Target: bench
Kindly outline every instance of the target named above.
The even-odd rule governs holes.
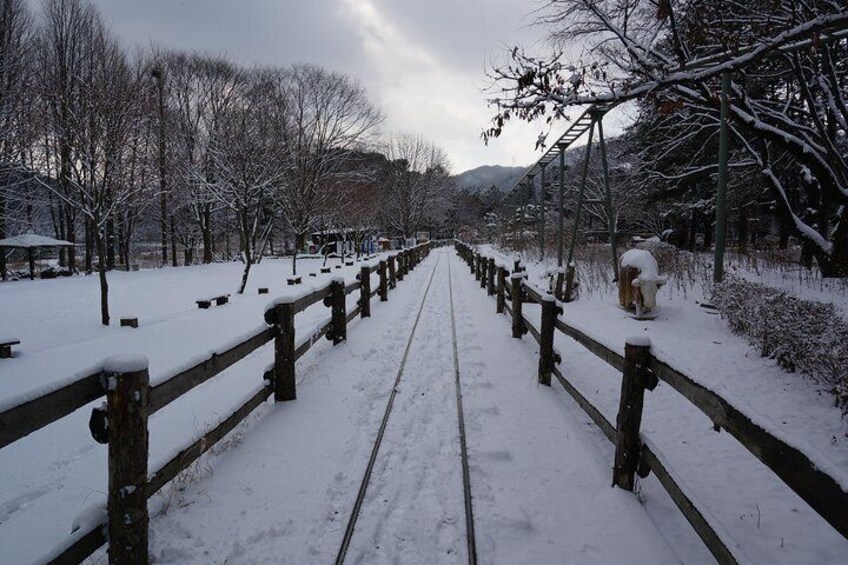
[[[227,294],[214,297],[207,299],[201,299],[196,301],[198,308],[203,309],[207,309],[211,306],[212,302],[219,306],[228,303],[229,295]]]
[[[345,265],[348,266],[352,266],[354,265],[354,261],[350,260],[352,261],[345,261]]]
[[[331,272],[331,268],[329,267],[322,267],[321,269],[321,273],[329,273]]]
[[[294,285],[301,284],[302,278],[299,276],[296,277],[288,278],[287,283],[289,286]]]
[[[5,341],[0,341],[0,359],[12,358],[12,346],[20,344],[20,340],[14,339],[10,339]]]
[[[261,287],[259,288],[258,289],[258,294],[268,294],[269,292],[269,288],[265,287]]]
[[[138,328],[138,318],[134,317],[130,318],[129,317],[125,318],[120,318],[120,326],[125,327]]]

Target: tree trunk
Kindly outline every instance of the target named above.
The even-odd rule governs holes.
[[[240,226],[240,231],[242,243],[242,258],[244,262],[244,267],[241,284],[238,291],[238,294],[243,294],[245,290],[253,260],[251,246],[251,239],[249,231],[249,220],[246,214],[240,214],[238,219]]]
[[[101,316],[101,323],[106,326],[110,324],[110,319],[108,301],[108,284],[106,276],[106,248],[102,232],[95,227],[94,231],[94,235],[98,259],[98,268],[100,288]]]
[[[92,224],[91,220],[86,219],[84,225],[85,228],[84,233],[85,259],[85,270],[86,274],[90,274],[93,269],[93,263],[94,249],[95,245]]]
[[[170,227],[171,247],[172,267],[178,267],[177,249],[177,245],[175,225],[175,220],[173,214],[170,217]]]
[[[203,204],[202,213],[202,220],[201,224],[203,243],[203,263],[208,264],[212,262],[212,248],[211,225],[211,205],[207,203]]]

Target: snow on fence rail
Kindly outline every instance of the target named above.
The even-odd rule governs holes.
[[[431,251],[428,242],[361,267],[356,282],[346,285],[343,278],[334,278],[318,288],[291,292],[273,301],[265,311],[265,325],[237,339],[203,359],[151,386],[146,358],[107,360],[89,370],[55,385],[0,403],[0,449],[106,395],[106,406],[93,409],[90,424],[91,433],[98,442],[107,443],[109,477],[107,509],[97,508],[76,522],[73,534],[41,558],[46,563],[80,563],[109,540],[109,562],[120,564],[148,563],[148,521],[147,500],[223,438],[273,394],[276,402],[296,399],[295,362],[324,335],[336,344],[346,339],[347,324],[357,316],[370,317],[370,299],[379,293],[381,301],[388,300],[388,292]],[[176,450],[168,460],[148,476],[148,417],[199,385],[214,377],[273,340],[276,360],[266,373],[264,382],[248,394],[242,403],[215,427],[188,445]],[[321,300],[333,312],[329,320],[319,325],[303,340],[296,342],[294,319],[296,314]],[[346,313],[346,296],[358,290],[360,295],[357,305],[350,313]],[[379,286],[371,291],[371,275],[378,272]]]
[[[641,416],[645,389],[651,391],[661,379],[712,420],[716,430],[724,429],[772,471],[840,534],[848,539],[848,490],[844,483],[822,469],[822,462],[813,460],[799,449],[774,435],[724,398],[657,358],[649,341],[629,340],[623,356],[558,317],[563,310],[550,294],[539,290],[528,283],[522,268],[517,260],[511,273],[502,265],[496,265],[494,258],[481,255],[463,242],[455,241],[455,248],[490,295],[496,295],[496,312],[507,312],[512,320],[512,334],[516,339],[529,332],[540,345],[539,382],[550,386],[552,374],[616,447],[613,483],[632,492],[636,473],[645,478],[652,471],[709,550],[720,563],[738,563],[746,559],[730,550],[733,544],[714,519],[696,506],[684,483],[665,462],[654,445],[640,434]],[[565,378],[556,366],[561,360],[553,348],[554,328],[570,337],[623,374],[619,410],[615,427]],[[522,312],[522,303],[535,302],[542,306],[541,328],[537,329]]]

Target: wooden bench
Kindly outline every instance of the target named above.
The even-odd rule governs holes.
[[[126,318],[120,318],[120,326],[125,327],[138,328],[138,317]]]
[[[299,276],[296,277],[288,278],[286,283],[290,286],[294,285],[301,284],[302,278]]]
[[[201,299],[196,301],[198,308],[203,309],[207,309],[211,306],[212,302],[219,306],[228,303],[229,295],[227,294],[214,297],[207,299]]]
[[[331,268],[329,267],[322,267],[321,269],[321,273],[329,273],[331,272]]]
[[[268,294],[269,292],[269,288],[265,287],[261,287],[259,288],[258,289],[258,294]]]
[[[20,340],[14,339],[4,341],[0,341],[0,359],[12,358],[12,346],[20,344]]]

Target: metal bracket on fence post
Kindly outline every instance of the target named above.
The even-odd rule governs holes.
[[[148,564],[148,531],[149,519],[147,505],[148,439],[148,415],[149,377],[146,357],[141,357],[114,358],[104,369],[107,376],[108,460],[108,555],[110,563]]]
[[[370,268],[367,266],[363,266],[360,270],[360,299],[361,317],[363,318],[370,317],[370,295],[371,291],[370,278]]]
[[[379,266],[378,270],[379,274],[379,291],[380,301],[384,302],[388,300],[388,292],[387,269],[387,264],[385,260],[379,261]]]
[[[625,358],[619,407],[616,423],[616,447],[613,477],[613,485],[633,492],[635,484],[635,475],[640,463],[642,446],[640,436],[640,432],[645,390],[652,390],[657,386],[658,380],[648,368],[650,357],[650,340],[641,336],[628,339],[625,348]]]

